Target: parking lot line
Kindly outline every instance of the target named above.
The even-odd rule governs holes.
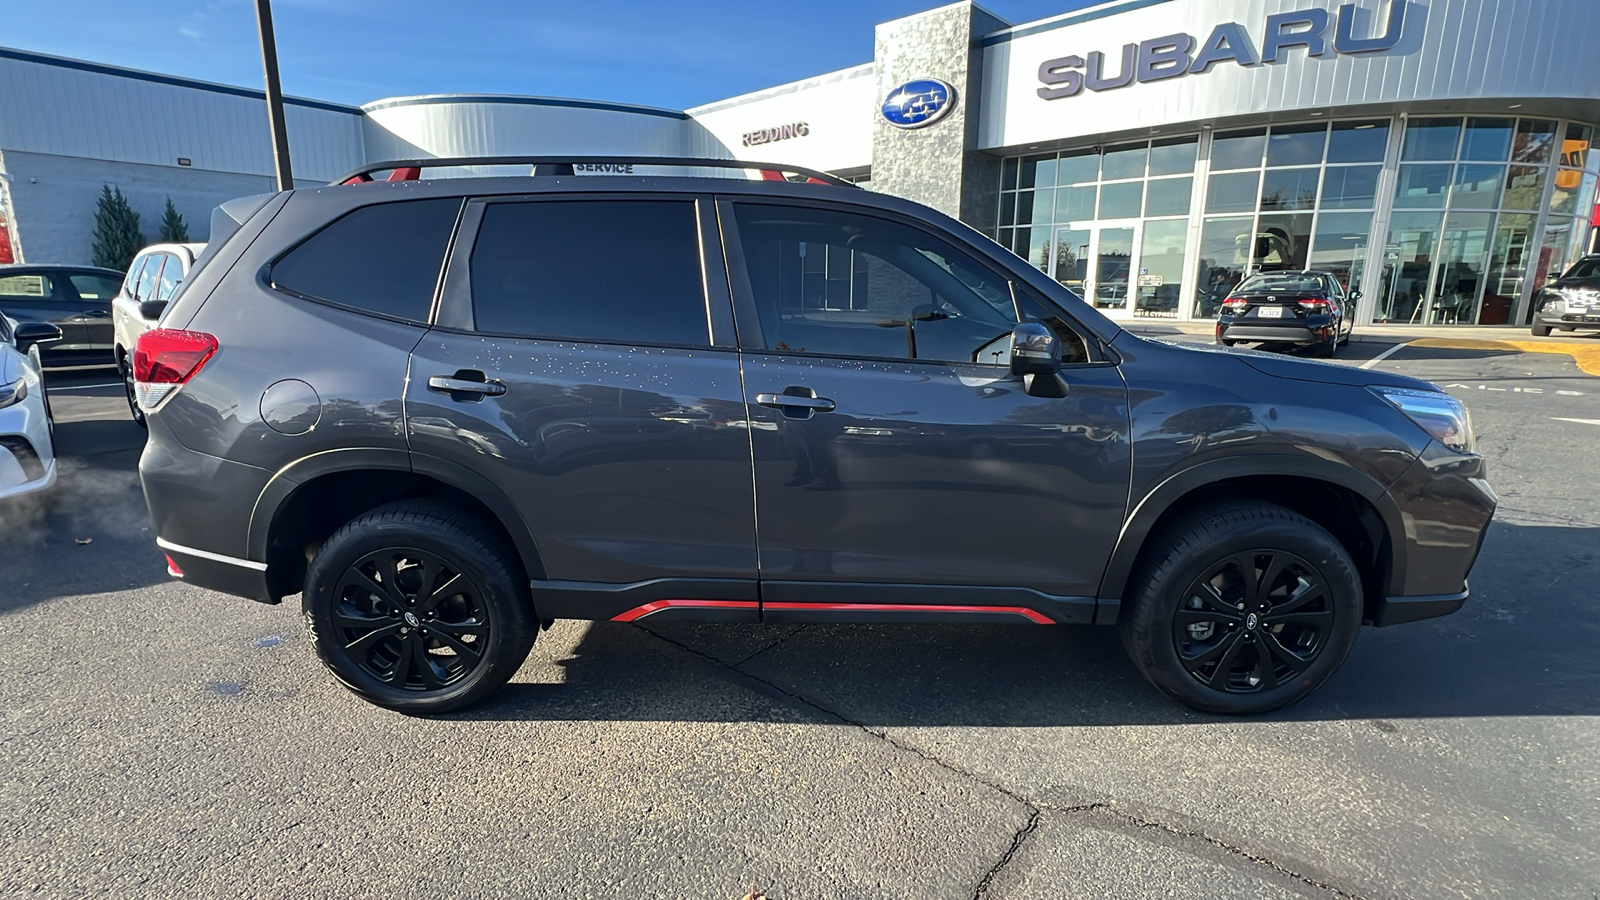
[[[1368,361],[1362,364],[1359,368],[1364,369],[1369,369],[1381,362],[1400,350],[1407,346],[1409,342],[1403,342],[1394,345],[1379,355]]]

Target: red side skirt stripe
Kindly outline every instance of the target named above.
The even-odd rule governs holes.
[[[721,608],[759,609],[759,603],[754,601],[710,600],[667,599],[647,603],[616,616],[610,621],[625,622],[632,622],[664,609],[674,607]]]

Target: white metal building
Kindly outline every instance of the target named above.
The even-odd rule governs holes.
[[[833,171],[958,215],[1091,299],[1113,317],[1205,318],[1244,271],[1264,267],[1329,267],[1362,292],[1360,321],[1524,324],[1539,286],[1589,245],[1600,161],[1600,70],[1566,51],[1572,35],[1600,33],[1600,2],[1581,0],[1120,0],[1030,24],[1012,25],[967,2],[878,25],[874,62],[680,112],[616,103],[511,95],[444,95],[377,100],[358,108],[294,99],[287,110],[295,173],[306,183],[326,183],[361,162],[410,157],[568,153],[581,158],[661,154],[762,159]],[[270,151],[259,92],[0,48],[0,220],[14,255],[33,261],[87,261],[95,197],[107,182],[128,193],[152,230],[169,194],[202,239],[208,207],[230,196],[270,189]],[[931,79],[945,98],[921,121],[892,123],[886,102]]]

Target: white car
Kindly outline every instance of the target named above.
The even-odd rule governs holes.
[[[111,304],[115,361],[125,383],[130,411],[135,422],[144,426],[144,415],[136,400],[132,369],[132,356],[140,335],[157,325],[169,302],[205,247],[203,243],[163,243],[145,247],[132,261],[122,286]]]
[[[62,340],[61,328],[46,322],[18,322],[0,314],[0,500],[49,488],[54,484],[57,476],[52,437],[53,425],[36,345]]]

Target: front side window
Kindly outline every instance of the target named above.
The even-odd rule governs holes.
[[[623,344],[707,345],[710,341],[695,201],[683,200],[595,200],[492,203],[487,207],[469,260],[475,330],[519,336]]]
[[[1004,365],[1010,331],[1021,320],[1011,283],[944,241],[898,222],[838,211],[771,205],[737,204],[736,215],[739,236],[766,347],[770,350],[856,358],[909,359]],[[1082,341],[1062,323],[1050,322],[1068,335],[1064,356],[1071,362],[1083,359]],[[1046,318],[1036,301],[1024,309],[1030,318]]]
[[[120,284],[117,280],[106,276],[87,274],[71,274],[68,278],[81,300],[110,300],[115,297]]]
[[[158,278],[155,293],[152,299],[162,302],[168,302],[182,279],[182,266],[181,261],[171,254],[164,254],[167,258]]]
[[[360,208],[339,218],[280,258],[271,269],[272,286],[300,296],[402,320],[426,322],[449,240],[462,202],[458,199],[432,199],[379,204]],[[142,299],[151,295],[141,289]]]
[[[153,298],[155,286],[167,255],[163,253],[152,253],[147,258],[142,268],[134,293],[134,299],[139,303]]]

